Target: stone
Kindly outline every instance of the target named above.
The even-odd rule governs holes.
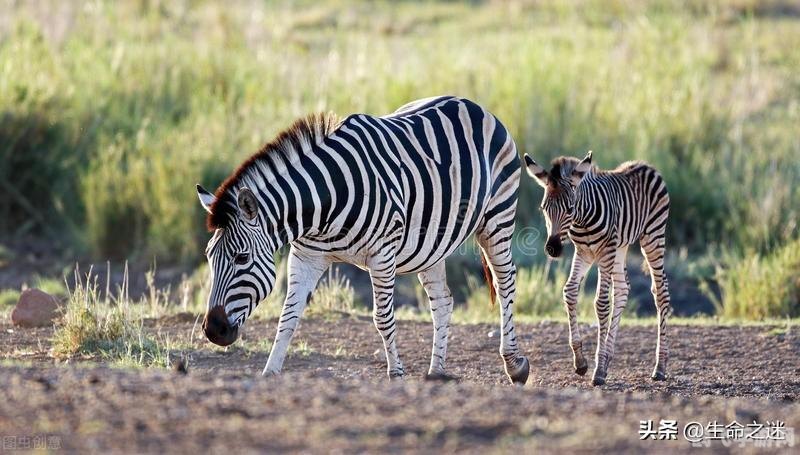
[[[16,305],[11,314],[11,320],[14,325],[22,327],[37,327],[48,326],[52,324],[59,314],[59,305],[57,299],[53,296],[45,292],[38,289],[28,289],[22,292]]]

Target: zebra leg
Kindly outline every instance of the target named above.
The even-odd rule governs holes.
[[[609,295],[612,284],[612,279],[613,265],[615,257],[615,250],[610,254],[606,253],[600,260],[598,266],[598,273],[599,271],[597,290],[595,301],[595,309],[598,325],[597,346],[595,358],[595,369],[593,375],[593,386],[604,385],[607,373],[605,368],[607,355],[606,346],[606,341],[609,327],[610,305]]]
[[[591,263],[587,261],[576,252],[574,253],[570,275],[563,289],[563,296],[566,310],[569,322],[569,340],[570,346],[573,352],[575,372],[579,375],[584,375],[588,369],[588,364],[584,356],[582,349],[582,340],[579,331],[577,319],[577,308],[579,296],[580,285],[587,272],[591,266]]]
[[[324,271],[330,266],[330,261],[323,257],[304,255],[292,248],[288,257],[288,281],[286,298],[282,310],[278,325],[277,332],[267,363],[262,373],[265,376],[275,375],[280,373],[291,340],[310,297]]]
[[[396,326],[394,312],[393,296],[395,281],[395,261],[394,256],[379,256],[371,259],[368,264],[373,288],[373,321],[383,340],[387,359],[387,371],[390,379],[404,377],[404,369],[400,360],[395,340],[396,336]]]
[[[643,237],[640,242],[642,251],[647,261],[652,281],[651,291],[653,295],[657,310],[658,326],[658,335],[656,351],[656,364],[651,378],[656,381],[666,380],[666,368],[669,352],[667,342],[666,326],[668,317],[671,313],[670,297],[668,287],[668,282],[664,268],[664,260],[665,246],[663,230],[659,235]]]
[[[430,367],[426,379],[443,380],[456,379],[445,372],[445,363],[449,329],[449,323],[453,308],[453,298],[450,290],[446,283],[445,261],[441,261],[428,270],[418,273],[418,278],[428,296],[433,323],[433,343]]]
[[[613,309],[608,332],[605,343],[606,356],[605,357],[605,365],[603,365],[603,371],[607,372],[615,351],[615,340],[622,314],[626,306],[629,293],[629,285],[626,264],[627,247],[617,249],[612,275],[613,287]]]
[[[493,283],[500,305],[501,332],[500,353],[504,361],[506,374],[513,383],[523,384],[527,382],[529,371],[529,360],[522,355],[517,344],[513,319],[513,306],[515,299],[515,283],[516,269],[512,259],[511,250],[511,235],[497,231],[504,235],[497,235],[495,240],[481,235],[476,237],[493,276]]]

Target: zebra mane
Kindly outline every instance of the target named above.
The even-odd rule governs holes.
[[[233,190],[240,186],[240,182],[249,171],[257,166],[260,161],[265,160],[268,155],[278,153],[289,162],[294,155],[310,148],[314,144],[318,144],[340,126],[341,120],[334,112],[311,114],[298,120],[281,132],[271,141],[262,146],[258,151],[242,163],[219,187],[215,193],[216,200],[211,207],[207,219],[207,227],[209,231],[226,228],[237,211],[236,195]]]

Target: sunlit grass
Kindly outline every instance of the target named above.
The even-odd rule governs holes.
[[[729,255],[717,269],[716,280],[721,292],[721,298],[717,298],[715,292],[707,291],[714,301],[718,315],[728,318],[758,320],[771,317],[800,317],[800,239],[789,243],[767,255],[754,254],[741,258]]]
[[[340,273],[338,267],[331,267],[312,293],[306,312],[310,316],[320,316],[327,317],[335,315],[337,313],[350,313],[357,309],[358,304],[355,291],[350,283],[349,279]]]
[[[737,318],[725,318],[704,315],[700,316],[685,317],[671,316],[668,320],[668,326],[715,326],[738,327],[778,327],[782,332],[786,331],[786,327],[796,326],[800,322],[799,318],[782,319],[778,318],[767,318],[760,320]],[[459,324],[500,324],[499,309],[496,314],[478,314],[455,311],[453,317],[453,322]],[[525,324],[535,324],[546,322],[567,324],[566,312],[563,316],[555,315],[550,316],[538,315],[515,314],[514,319],[516,323]],[[657,318],[653,316],[639,317],[631,316],[622,318],[620,322],[621,326],[648,326],[657,327]],[[578,317],[578,323],[592,326],[596,326],[597,320],[595,316],[586,314]],[[421,317],[413,318],[407,320],[429,320]]]
[[[52,341],[52,356],[60,360],[66,360],[76,356],[87,356],[101,359],[111,364],[128,367],[135,366],[160,366],[165,367],[169,365],[169,354],[168,343],[146,332],[144,326],[144,304],[133,304],[128,295],[127,276],[113,294],[103,291],[98,285],[97,277],[91,271],[84,277],[76,271],[74,285],[70,290],[69,297],[63,317],[57,322]]]
[[[9,309],[14,306],[17,302],[21,293],[21,292],[15,289],[7,289],[0,291],[0,310],[4,310]]]
[[[795,315],[796,298],[782,290],[792,289],[790,263],[765,258],[798,237],[800,186],[800,91],[800,21],[787,12],[797,8],[792,1],[720,0],[687,3],[683,0],[507,2],[282,2],[160,2],[157,8],[146,2],[125,0],[116,2],[66,2],[58,9],[38,9],[33,1],[0,4],[0,131],[0,231],[12,233],[35,233],[74,252],[141,262],[198,263],[207,235],[194,191],[195,182],[213,188],[244,159],[296,118],[313,111],[387,113],[413,99],[439,94],[456,94],[476,100],[498,116],[514,136],[519,149],[544,162],[558,154],[582,155],[591,147],[600,166],[608,168],[630,159],[646,159],[663,172],[672,200],[668,248],[681,254],[669,264],[677,279],[696,280],[714,275],[708,259],[726,251],[716,278],[725,294],[718,307],[728,318]],[[170,290],[150,286],[149,318],[181,311],[202,314],[208,293],[208,269],[201,269]],[[538,287],[521,282],[517,315],[562,314],[557,298],[564,276],[554,270],[547,282],[528,276]],[[542,191],[523,176],[517,226],[542,226],[542,218],[536,209]],[[457,318],[489,319],[488,293],[474,282],[472,295]],[[274,318],[279,314],[285,290],[278,288],[254,313],[253,318]],[[746,278],[758,268],[781,278],[781,285]],[[15,261],[8,249],[0,246],[0,268]],[[47,292],[65,294],[59,280],[42,284]],[[13,289],[0,294],[0,314],[14,296]],[[582,316],[592,316],[591,297],[579,304]],[[338,295],[335,305],[350,305]]]
[[[592,147],[598,164],[607,168],[629,159],[648,159],[664,173],[680,221],[670,224],[670,238],[693,251],[703,250],[709,242],[766,250],[796,235],[800,194],[797,134],[800,55],[792,43],[800,40],[799,21],[771,16],[761,3],[741,1],[686,2],[675,0],[653,0],[638,2],[493,2],[466,5],[419,2],[354,3],[334,1],[297,5],[293,2],[239,4],[166,2],[153,9],[143,2],[125,1],[89,6],[73,1],[52,15],[16,2],[0,7],[0,14],[9,19],[0,31],[0,117],[0,181],[10,182],[0,206],[1,227],[34,229],[98,256],[146,260],[156,254],[168,261],[195,260],[206,237],[193,186],[198,181],[212,188],[244,158],[296,118],[314,110],[384,114],[413,99],[447,92],[469,97],[493,110],[512,132],[520,149],[544,161],[560,153],[581,154]],[[519,212],[521,225],[542,223],[535,210],[539,188],[524,182]]]

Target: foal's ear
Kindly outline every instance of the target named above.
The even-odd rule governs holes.
[[[544,168],[539,165],[527,154],[525,154],[524,157],[526,168],[527,173],[541,186],[546,189],[549,181],[548,172]]]
[[[237,202],[239,210],[239,214],[245,221],[251,221],[256,218],[258,211],[258,202],[253,192],[248,187],[243,187],[238,191]]]
[[[211,208],[216,200],[216,197],[211,193],[202,187],[201,185],[197,184],[196,187],[197,194],[202,206],[207,211],[205,212],[211,213]]]
[[[592,151],[590,150],[587,154],[585,158],[574,168],[571,177],[571,181],[574,186],[577,186],[588,172],[592,169]]]

